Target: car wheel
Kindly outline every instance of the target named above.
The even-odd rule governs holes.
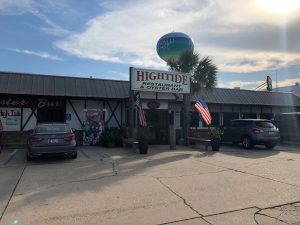
[[[243,137],[242,141],[242,145],[244,149],[250,149],[254,146],[253,145],[252,141],[249,136],[244,136],[246,137]]]
[[[267,149],[271,149],[275,147],[277,144],[277,143],[272,142],[270,143],[266,143],[265,145]]]

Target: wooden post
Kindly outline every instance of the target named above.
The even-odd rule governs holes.
[[[128,114],[129,119],[128,123],[129,129],[129,133],[130,137],[133,137],[134,136],[133,132],[134,112],[133,114],[134,106],[134,91],[131,90],[131,79],[132,67],[130,67],[129,70],[130,81],[129,96],[129,110]]]
[[[171,114],[169,111],[169,136],[170,150],[176,150],[176,132],[174,124],[174,111],[171,111]]]
[[[183,128],[182,126],[183,131],[184,145],[188,146],[187,145],[189,144],[188,141],[189,128],[190,118],[189,114],[190,110],[190,95],[188,94],[183,94],[183,106],[182,110],[183,114]]]

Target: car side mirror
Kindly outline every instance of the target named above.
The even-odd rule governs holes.
[[[71,130],[74,134],[76,131],[76,129],[75,128],[71,128]]]

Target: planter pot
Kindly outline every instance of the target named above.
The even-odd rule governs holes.
[[[219,151],[221,143],[221,138],[213,137],[211,139],[211,146],[213,151]]]
[[[148,140],[146,139],[139,139],[139,146],[140,154],[147,154],[148,152]]]

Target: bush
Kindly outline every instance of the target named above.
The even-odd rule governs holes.
[[[103,146],[110,147],[121,146],[122,141],[122,137],[121,130],[117,128],[113,127],[109,127],[111,128],[107,128],[102,132],[101,137],[101,142]]]
[[[218,128],[215,128],[211,130],[211,137],[216,138],[221,138],[223,134],[222,130]]]
[[[138,129],[137,138],[140,139],[149,139],[150,135],[150,129],[147,127],[139,127]]]

